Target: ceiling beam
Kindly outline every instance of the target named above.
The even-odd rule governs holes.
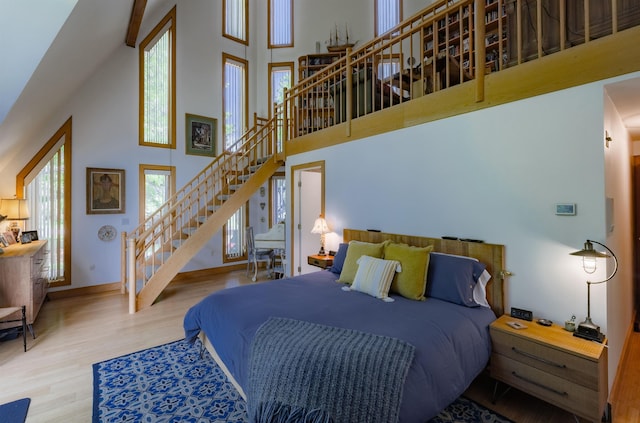
[[[147,1],[148,0],[134,0],[132,11],[128,28],[125,42],[127,46],[135,48],[137,38]]]

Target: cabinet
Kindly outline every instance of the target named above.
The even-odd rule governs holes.
[[[298,135],[302,135],[316,131],[335,124],[335,110],[334,99],[329,88],[329,83],[325,82],[320,86],[315,86],[305,93],[306,94],[299,97],[297,108],[298,118]],[[298,62],[298,82],[313,75],[342,57],[347,53],[341,51],[339,52],[310,54],[299,57]]]
[[[594,422],[599,422],[607,404],[608,393],[606,341],[602,344],[575,337],[569,332],[555,324],[550,327],[541,326],[534,322],[520,322],[526,324],[526,329],[514,329],[506,324],[515,318],[505,315],[493,322],[490,328],[493,349],[489,366],[491,377],[557,406],[579,416]]]
[[[48,253],[47,240],[40,240],[25,244],[16,244],[4,249],[4,253],[0,255],[0,306],[26,306],[26,314],[27,322],[30,326],[35,320],[48,291],[47,262],[46,257]]]

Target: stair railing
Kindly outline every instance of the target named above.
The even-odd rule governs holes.
[[[136,311],[136,295],[152,278],[157,271],[181,245],[184,239],[210,216],[233,194],[235,190],[251,176],[269,156],[280,153],[276,142],[278,122],[283,120],[280,115],[268,120],[254,116],[254,126],[250,129],[235,143],[229,147],[152,214],[134,230],[123,236],[122,264],[123,268],[122,292],[128,288],[130,313]]]

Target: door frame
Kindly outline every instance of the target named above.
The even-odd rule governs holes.
[[[320,172],[320,215],[325,216],[325,160],[311,162],[297,165],[290,167],[291,174],[290,205],[291,214],[289,235],[290,237],[290,248],[289,255],[291,264],[289,273],[291,277],[297,271],[296,262],[297,259],[296,252],[300,249],[296,242],[297,240],[298,228],[296,228],[296,223],[300,217],[296,214],[300,211],[296,208],[296,188],[300,180],[300,172]]]

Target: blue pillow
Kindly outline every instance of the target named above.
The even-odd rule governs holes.
[[[469,307],[477,307],[480,305],[474,301],[473,291],[479,278],[485,270],[486,266],[473,258],[451,255],[440,253],[431,253],[430,258],[427,276],[427,281],[426,296],[435,298]]]
[[[333,260],[333,266],[328,270],[339,275],[342,271],[347,252],[348,247],[348,243],[341,243],[337,252]]]

